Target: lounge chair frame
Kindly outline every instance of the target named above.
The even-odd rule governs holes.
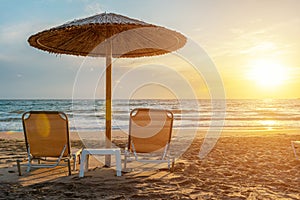
[[[124,154],[124,170],[128,169],[127,168],[127,162],[131,161],[135,161],[145,163],[167,163],[168,165],[168,169],[173,172],[175,162],[175,158],[171,156],[170,155],[169,149],[172,136],[173,118],[174,120],[173,114],[171,111],[159,109],[139,108],[135,108],[137,109],[132,110],[130,114],[128,144]],[[163,146],[163,150],[156,153],[152,152],[140,152],[136,150],[134,142],[132,138],[133,138],[133,131],[132,127],[134,122],[134,117],[140,114],[138,113],[140,112],[159,112],[164,116],[166,120],[164,125],[162,128],[167,130],[168,137],[164,147]],[[158,159],[153,159],[153,157],[154,153],[156,155],[160,155]],[[148,126],[144,129],[151,128],[151,126],[148,127]]]
[[[26,147],[27,153],[27,164],[24,165],[27,166],[27,173],[33,168],[53,168],[57,166],[68,166],[68,174],[71,175],[71,160],[74,160],[73,169],[76,170],[76,160],[80,155],[81,149],[71,155],[71,148],[69,136],[69,124],[67,115],[65,113],[57,111],[31,111],[25,112],[22,116],[22,121],[24,133]],[[56,153],[58,155],[53,155],[53,153],[45,152],[41,152],[37,153],[31,151],[31,145],[35,145],[30,143],[29,138],[29,134],[38,134],[38,127],[36,127],[29,129],[27,125],[27,120],[30,120],[30,117],[35,115],[36,116],[44,116],[48,117],[52,116],[56,117],[61,120],[59,123],[60,127],[60,131],[64,134],[65,140],[65,144],[61,148],[60,154]],[[58,139],[49,137],[46,139],[47,143],[52,144],[56,142]],[[21,175],[21,160],[17,160],[17,164],[19,175]],[[42,165],[41,161],[45,161],[48,162]],[[32,161],[37,161],[37,164],[33,164]],[[61,161],[67,162],[67,164],[61,163]],[[54,127],[48,127],[50,129]]]
[[[296,150],[296,143],[298,147],[299,145],[300,147],[300,141],[291,141],[291,145],[293,150],[294,155],[295,155],[296,160],[300,160]]]

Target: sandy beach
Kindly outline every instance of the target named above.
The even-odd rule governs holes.
[[[184,154],[176,161],[175,170],[171,174],[164,166],[151,168],[136,165],[139,169],[127,173],[123,173],[121,177],[117,177],[114,168],[104,168],[102,163],[93,158],[84,178],[78,178],[79,171],[73,171],[72,176],[67,176],[67,167],[58,167],[54,169],[39,169],[26,173],[22,176],[18,176],[15,160],[26,156],[24,140],[22,133],[14,133],[2,132],[0,136],[1,140],[0,179],[0,199],[7,199],[135,199],[300,199],[300,161],[295,159],[291,146],[291,140],[300,140],[300,131],[258,131],[250,133],[224,130],[222,134],[214,148],[204,159],[200,160],[198,156],[200,147],[204,139],[204,133],[200,131]],[[81,142],[71,133],[73,147],[82,147]],[[120,146],[124,146],[124,142],[120,138],[116,141]]]

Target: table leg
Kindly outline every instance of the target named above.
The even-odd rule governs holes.
[[[84,177],[84,172],[86,168],[86,166],[87,162],[86,164],[87,159],[86,161],[87,156],[86,151],[82,151],[82,154],[80,160],[80,166],[79,177]]]
[[[122,171],[121,173],[122,168],[121,161],[121,156],[120,151],[116,151],[115,153],[116,161],[116,166],[117,176],[121,176],[121,175]]]

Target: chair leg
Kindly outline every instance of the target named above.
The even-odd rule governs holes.
[[[124,159],[124,170],[126,170],[127,166],[127,156],[125,154]]]
[[[67,175],[71,176],[72,175],[71,172],[71,164],[70,159],[67,160],[68,164],[68,168],[69,174]]]
[[[31,168],[31,164],[32,160],[30,156],[28,159],[28,161],[27,172],[30,172]]]
[[[89,154],[86,155],[86,159],[85,162],[86,160],[85,170],[87,171],[88,170],[89,162]]]
[[[76,166],[77,156],[76,154],[72,156],[73,158],[73,170],[75,171],[76,170]]]
[[[175,160],[175,158],[172,158],[172,163],[171,167],[170,172],[174,172]]]
[[[296,149],[294,142],[293,140],[291,143],[294,154],[296,159],[299,160],[299,158],[297,154]]]
[[[18,160],[17,159],[17,163],[18,173],[20,177],[22,175],[21,171],[20,162],[22,161]]]
[[[81,161],[80,157],[82,150],[81,148],[80,150],[75,153],[72,154],[73,162],[74,160],[73,168],[74,172],[77,168],[77,161],[79,165],[80,163],[80,159]]]

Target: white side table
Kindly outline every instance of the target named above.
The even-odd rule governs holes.
[[[80,167],[79,177],[84,177],[84,171],[88,169],[88,165],[89,155],[115,155],[116,161],[116,166],[117,176],[121,176],[121,172],[122,168],[121,163],[121,152],[119,148],[111,148],[107,149],[103,148],[104,149],[83,149],[81,154]]]

